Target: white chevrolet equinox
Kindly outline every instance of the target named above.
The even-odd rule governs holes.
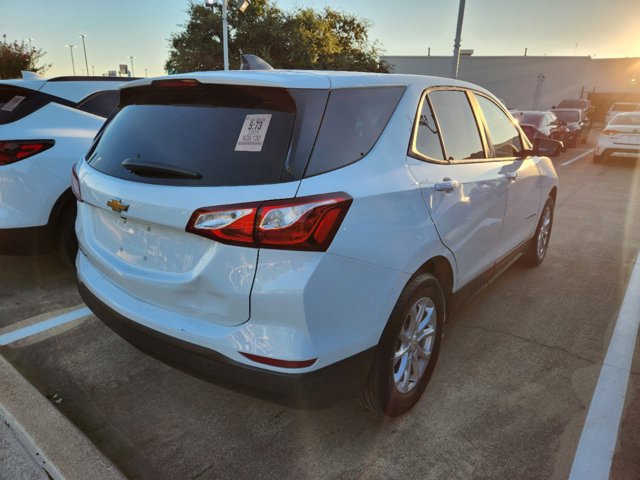
[[[557,153],[559,142],[543,140],[533,146],[495,96],[477,86],[454,80],[422,76],[273,70],[193,73],[133,82],[122,88],[118,113],[103,127],[85,158],[74,167],[72,185],[79,202],[76,230],[80,248],[76,261],[80,291],[89,308],[109,327],[143,351],[187,371],[294,405],[312,405],[355,394],[371,409],[391,416],[406,412],[419,400],[434,370],[442,340],[443,326],[461,301],[518,259],[532,266],[542,263],[549,245],[558,181],[549,155]]]

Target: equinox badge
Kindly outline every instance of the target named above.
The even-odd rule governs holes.
[[[129,209],[129,204],[124,203],[123,204],[121,200],[117,199],[112,199],[107,202],[107,206],[109,206],[114,212],[119,213],[125,212]]]

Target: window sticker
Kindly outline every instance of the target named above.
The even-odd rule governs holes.
[[[262,148],[272,115],[270,114],[251,114],[246,116],[235,149],[237,151],[260,152]]]
[[[16,95],[12,98],[12,99],[4,104],[1,109],[3,111],[11,112],[27,97]]]

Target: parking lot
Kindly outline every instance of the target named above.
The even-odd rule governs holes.
[[[553,160],[561,182],[549,252],[543,266],[534,270],[516,265],[464,306],[447,326],[437,370],[423,398],[411,412],[397,419],[380,418],[362,409],[355,401],[345,401],[319,411],[295,410],[228,390],[182,373],[140,353],[92,316],[7,345],[0,352],[130,478],[496,478],[567,478],[589,406],[640,245],[640,164],[619,158],[595,165],[591,160],[595,131],[589,144],[569,150]],[[0,334],[69,309],[82,306],[72,273],[62,268],[54,256],[0,257]],[[640,357],[637,348],[612,473],[614,479],[638,478],[639,459]]]

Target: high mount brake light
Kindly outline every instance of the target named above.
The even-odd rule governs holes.
[[[72,191],[74,195],[77,199],[78,201],[82,201],[82,199],[79,179],[77,173],[76,166],[75,163],[72,167],[71,178],[71,185]]]
[[[193,87],[197,86],[201,83],[194,79],[169,79],[167,80],[155,80],[151,82],[151,86],[162,87]]]
[[[338,230],[353,200],[348,194],[340,192],[331,194],[272,201],[203,208],[196,210],[192,215],[185,230],[226,244],[263,248],[316,251],[326,251]]]
[[[44,151],[50,148],[55,144],[54,140],[13,140],[11,141],[0,141],[0,165],[6,165],[28,158]]]

